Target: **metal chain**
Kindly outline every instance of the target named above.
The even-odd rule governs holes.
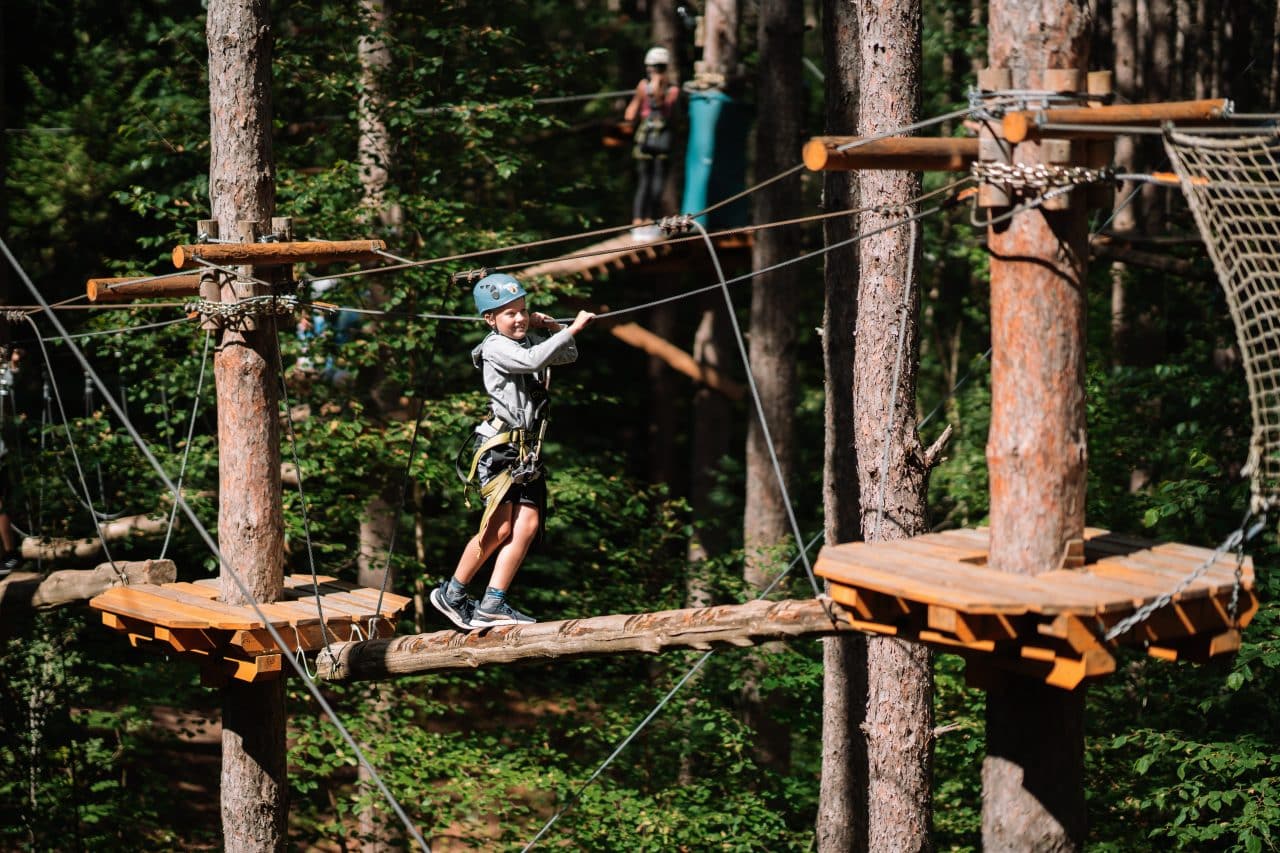
[[[1226,552],[1237,550],[1236,570],[1231,602],[1231,619],[1234,624],[1238,603],[1239,593],[1243,579],[1242,574],[1243,552],[1245,544],[1265,528],[1267,520],[1264,514],[1251,524],[1254,516],[1251,510],[1246,515],[1239,528],[1232,532],[1222,544],[1218,546],[1210,557],[1182,579],[1171,589],[1136,610],[1129,616],[1119,622],[1103,635],[1105,641],[1113,640],[1150,618],[1152,614],[1171,603],[1173,599],[1206,573]]]
[[[1014,188],[1043,190],[1056,187],[1071,187],[1096,183],[1111,182],[1114,178],[1115,170],[1110,167],[1096,169],[1080,166],[1065,166],[1046,164],[1012,164],[979,161],[973,163],[971,168],[973,176],[980,181],[1003,184]]]
[[[244,298],[235,302],[225,302],[205,300],[198,300],[185,304],[185,311],[198,314],[202,320],[215,320],[226,321],[239,320],[250,317],[291,315],[298,307],[300,301],[294,296],[265,295]]]

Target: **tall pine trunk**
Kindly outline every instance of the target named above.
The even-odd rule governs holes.
[[[225,558],[258,602],[277,601],[283,587],[283,535],[279,447],[276,326],[274,318],[262,316],[255,331],[222,330],[213,366],[217,388],[220,487],[219,544]],[[210,203],[222,235],[236,235],[238,222],[268,223],[274,210],[274,168],[271,141],[271,72],[272,38],[267,0],[210,0],[207,18],[208,67],[210,86]],[[230,682],[223,693],[223,750],[221,807],[226,850],[284,850],[287,812],[285,681],[280,679],[261,683]],[[228,604],[248,603],[223,566],[220,584],[221,599]],[[224,284],[223,301],[243,295]]]
[[[868,238],[860,243],[854,377],[854,429],[864,538],[869,542],[899,539],[926,532],[927,470],[915,427],[919,296],[918,286],[920,241],[914,237],[920,226],[914,222]],[[860,850],[930,850],[930,818],[933,712],[932,654],[925,646],[878,636],[867,641],[866,710],[861,728],[867,759],[867,833]],[[857,131],[860,136],[874,136],[917,121],[920,101],[921,11],[919,0],[860,0],[859,29],[861,40]],[[859,172],[859,193],[864,202],[887,206],[904,205],[920,194],[920,173],[875,170]],[[861,214],[857,230],[866,234],[902,218],[875,210]]]
[[[987,231],[991,254],[992,416],[986,452],[991,481],[991,568],[1015,574],[1035,574],[1059,568],[1069,547],[1083,539],[1085,485],[1084,348],[1087,221],[1083,203],[1064,211],[1029,210]],[[1084,690],[1061,691],[1032,678],[992,672],[986,715],[987,756],[983,764],[983,847],[989,851],[1067,851],[1081,849],[1085,836],[1083,733]],[[1087,69],[1089,20],[1086,0],[1064,0],[1051,6],[1039,0],[998,0],[992,4],[988,46],[990,66],[1010,69],[1014,89],[1043,87],[1042,70],[1050,68]],[[1014,151],[1015,162],[1033,166],[1040,162],[1038,144],[1023,144]]]
[[[386,118],[385,76],[392,60],[384,38],[389,25],[389,15],[384,0],[360,0],[363,31],[357,42],[361,86],[357,112],[359,132],[357,154],[362,192],[360,220],[378,222],[393,233],[402,222],[400,205],[389,203],[385,195],[390,178],[393,148]],[[357,555],[358,583],[364,587],[390,590],[395,579],[390,560],[390,548],[399,519],[401,497],[398,486],[389,482],[366,502],[359,524],[359,546]],[[362,851],[369,853],[392,849],[395,843],[394,822],[376,797],[358,815]],[[381,684],[374,686],[370,700],[373,738],[384,738],[391,735],[387,724],[393,701],[391,685]],[[399,392],[378,368],[372,394],[373,411],[383,416],[398,402]],[[374,303],[381,306],[388,300],[380,278],[371,285]],[[375,790],[369,769],[360,764],[357,776],[366,790]]]
[[[825,257],[823,339],[825,377],[823,498],[827,544],[856,540],[861,533],[856,453],[853,438],[853,373],[857,303],[858,252],[856,244],[829,252]],[[815,840],[819,853],[841,853],[855,848],[855,839],[865,838],[866,818],[864,742],[858,731],[865,709],[865,639],[858,635],[824,638],[822,766]],[[858,95],[858,21],[856,0],[822,0],[825,81],[825,133],[845,136],[854,132]],[[858,206],[857,182],[852,173],[824,172],[823,207],[831,212]],[[851,238],[856,227],[852,217],[838,217],[824,221],[824,241],[828,246]]]
[[[803,0],[762,0],[758,24],[760,67],[757,89],[760,112],[771,119],[756,126],[756,174],[759,181],[790,168],[801,145]],[[795,331],[796,294],[800,285],[798,270],[792,265],[753,280],[750,320],[750,363],[783,477],[790,488],[793,454],[793,417],[796,396]],[[761,424],[751,417],[747,431],[744,535],[745,557],[744,579],[749,590],[764,588],[780,567],[783,551],[792,535],[786,508]],[[757,753],[760,764],[783,772],[790,764],[789,729],[777,722],[771,697],[760,695],[761,654],[742,687],[746,721],[758,732]],[[795,218],[800,213],[800,178],[798,174],[762,189],[754,198],[754,220],[759,223]],[[783,228],[757,232],[752,249],[753,269],[759,271],[801,253],[799,231]]]

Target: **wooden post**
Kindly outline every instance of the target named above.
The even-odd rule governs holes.
[[[1059,568],[1083,535],[1086,462],[1084,390],[1087,227],[1085,206],[1078,204],[1065,211],[1028,210],[988,229],[991,259],[992,413],[987,448],[991,495],[991,568],[1030,576]],[[1083,688],[1068,693],[1016,675],[994,677],[987,699],[986,730],[988,754],[983,765],[983,848],[989,850],[1078,850],[1083,846],[1086,827],[1083,776]],[[993,0],[990,10],[989,63],[1010,69],[1014,89],[1042,88],[1049,65],[1085,68],[1088,62],[1089,0],[1064,0],[1049,7],[1038,0]],[[1014,146],[1014,163],[1034,165],[1041,162],[1041,147],[1033,141]]]
[[[214,365],[217,400],[220,481],[219,544],[225,561],[220,574],[220,599],[228,604],[245,605],[249,600],[229,574],[233,570],[257,602],[276,602],[283,588],[283,530],[280,476],[276,322],[271,316],[258,317],[254,330],[230,323],[220,330]],[[271,30],[267,0],[210,0],[207,16],[211,120],[210,202],[222,234],[255,235],[253,223],[269,221],[274,205],[274,167],[271,145]],[[222,846],[229,850],[279,851],[285,849],[287,810],[285,680],[254,683],[231,681],[223,688]],[[234,301],[253,292],[245,280],[228,279],[222,289],[222,301]]]

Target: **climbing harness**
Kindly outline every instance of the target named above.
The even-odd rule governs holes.
[[[474,450],[468,470],[463,474],[462,463],[469,445],[474,444],[481,433],[471,433],[463,443],[455,459],[455,469],[464,485],[464,500],[469,507],[468,494],[477,479],[484,456],[491,454],[486,469],[500,468],[499,472],[479,484],[478,491],[485,505],[477,534],[477,541],[483,537],[492,516],[513,486],[524,486],[540,479],[546,474],[541,455],[549,420],[547,411],[549,406],[548,388],[551,370],[546,368],[542,382],[530,375],[526,378],[533,384],[532,396],[540,398],[534,412],[533,423],[537,426],[529,429],[514,427],[504,429],[507,425],[495,415],[488,423],[500,425],[496,434],[487,438]]]

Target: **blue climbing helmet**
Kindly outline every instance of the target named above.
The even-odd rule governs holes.
[[[484,277],[474,287],[473,294],[477,312],[482,315],[527,295],[524,289],[516,278],[504,273],[495,273]]]

